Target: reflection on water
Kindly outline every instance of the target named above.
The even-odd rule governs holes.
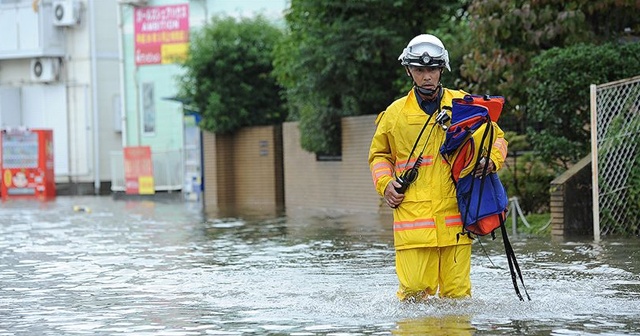
[[[393,335],[424,335],[447,336],[462,336],[473,335],[475,331],[471,323],[471,316],[447,315],[443,316],[426,316],[418,318],[399,320],[397,323],[397,328],[391,331]]]
[[[0,335],[368,335],[599,335],[640,334],[640,247],[637,239],[606,239],[600,245],[588,241],[552,242],[547,239],[511,237],[532,302],[520,302],[513,291],[501,240],[484,239],[474,245],[472,274],[473,298],[462,300],[437,299],[421,305],[397,302],[390,219],[367,215],[288,214],[280,218],[234,218],[204,219],[196,206],[180,203],[140,201],[115,201],[108,197],[59,197],[50,203],[11,201],[0,204],[3,221],[0,227]],[[74,211],[74,206],[86,207],[86,211]]]

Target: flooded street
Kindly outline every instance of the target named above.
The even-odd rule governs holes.
[[[532,302],[520,302],[513,290],[501,239],[475,241],[472,265],[473,298],[465,300],[436,300],[423,304],[405,304],[397,302],[392,237],[390,219],[360,214],[326,216],[297,214],[265,219],[233,218],[205,219],[196,205],[173,201],[126,201],[103,197],[59,197],[50,202],[8,200],[0,204],[0,335],[515,335],[640,335],[640,240],[604,238],[600,245],[589,241],[551,242],[549,238],[511,237]]]

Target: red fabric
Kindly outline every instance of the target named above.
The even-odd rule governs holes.
[[[475,150],[473,141],[467,141],[463,146],[452,165],[452,175],[455,182],[457,183],[460,177],[460,173],[467,167],[471,164],[474,157]]]
[[[502,217],[502,221],[506,221],[506,211],[500,214],[497,214],[482,218],[475,223],[468,226],[465,229],[473,233],[481,236],[486,235],[490,233],[496,229],[500,227],[500,216]]]

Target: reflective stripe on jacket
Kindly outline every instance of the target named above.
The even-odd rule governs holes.
[[[416,181],[410,185],[405,194],[404,200],[394,211],[394,242],[396,249],[403,249],[421,247],[449,246],[459,244],[470,244],[471,240],[466,236],[457,236],[462,230],[462,222],[456,199],[455,188],[451,178],[451,168],[438,151],[445,138],[445,130],[435,123],[435,115],[430,120],[411,158],[407,158],[423,126],[429,117],[419,106],[413,88],[408,95],[393,102],[376,120],[377,128],[372,140],[369,155],[369,163],[375,187],[379,194],[383,195],[388,184],[405,169],[411,168],[429,136],[429,142],[422,154],[423,158]],[[440,108],[451,107],[453,98],[460,98],[468,93],[458,90],[444,89]],[[500,155],[492,156],[497,168],[501,167],[504,160]],[[498,137],[503,139],[503,133],[499,132]]]

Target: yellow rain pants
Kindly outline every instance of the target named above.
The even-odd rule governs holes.
[[[437,294],[441,297],[450,298],[461,298],[471,296],[470,270],[471,266],[471,244],[449,246],[405,249],[396,251],[396,271],[400,283],[397,295],[400,300],[422,301]],[[435,272],[432,270],[440,270]]]

